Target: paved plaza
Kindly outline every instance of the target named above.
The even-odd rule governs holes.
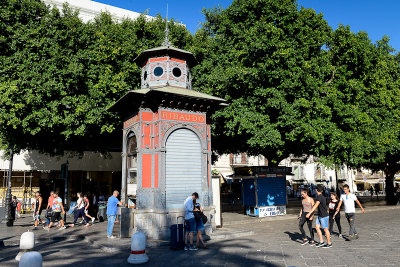
[[[197,251],[171,251],[168,246],[152,247],[147,250],[150,261],[142,266],[311,266],[400,266],[400,229],[399,225],[400,207],[368,207],[366,214],[356,213],[356,227],[361,237],[357,240],[349,241],[333,236],[333,248],[319,248],[300,245],[298,226],[298,222],[294,215],[277,218],[246,220],[242,223],[228,225],[222,230],[234,233],[253,233],[243,236],[238,235],[230,238],[228,234],[226,239],[216,239],[208,241],[209,250],[201,249]],[[44,266],[68,266],[84,264],[86,266],[130,266],[126,261],[130,253],[129,239],[111,241],[106,239],[104,233],[106,223],[98,223],[88,229],[81,227],[60,231],[54,230],[48,233],[43,230],[35,231],[39,240],[36,248],[44,257]],[[1,226],[1,239],[4,246],[0,248],[0,266],[18,266],[14,258],[18,251],[18,247],[11,241],[16,239],[16,234],[24,228],[30,228],[30,224],[23,226],[18,226],[14,229]],[[349,229],[347,223],[342,215],[343,230],[346,235]],[[103,244],[116,248],[111,252],[105,252]],[[5,233],[6,228],[10,230]]]

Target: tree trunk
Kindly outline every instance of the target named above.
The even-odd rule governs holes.
[[[386,179],[384,180],[386,180],[385,184],[386,184],[385,190],[386,194],[386,200],[388,205],[393,205],[395,204],[394,187],[393,183],[394,179],[395,171],[390,170],[386,170],[388,171],[385,171]]]

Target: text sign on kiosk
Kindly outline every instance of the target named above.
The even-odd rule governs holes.
[[[202,123],[206,123],[206,120],[205,115],[200,114],[186,113],[180,112],[164,111],[165,110],[161,111],[161,119],[166,120],[173,120],[189,122]]]
[[[259,217],[276,216],[282,215],[286,215],[286,206],[282,205],[283,206],[271,206],[259,207]]]

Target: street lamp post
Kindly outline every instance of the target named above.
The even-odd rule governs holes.
[[[62,172],[63,172],[62,175],[63,175],[65,180],[64,196],[64,200],[65,206],[64,204],[64,209],[66,209],[68,204],[68,169],[69,163],[67,159],[67,161],[64,165],[63,163]],[[66,212],[64,215],[64,221],[66,224]]]
[[[6,225],[10,227],[14,225],[13,224],[14,220],[12,216],[11,199],[11,179],[12,175],[13,159],[13,147],[11,147],[10,150],[9,170],[8,175],[7,188],[5,205],[6,213],[5,212]]]

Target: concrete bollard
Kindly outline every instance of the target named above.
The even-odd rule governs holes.
[[[21,235],[20,242],[20,250],[15,259],[15,260],[20,261],[22,255],[26,252],[31,251],[34,249],[35,241],[35,236],[33,232],[31,232],[27,231],[29,232],[25,232]]]
[[[145,251],[146,247],[146,237],[144,233],[140,232],[137,232],[132,235],[131,242],[131,255],[127,258],[128,263],[133,264],[140,264],[145,263],[149,261],[149,259]]]
[[[42,267],[42,256],[39,252],[33,251],[29,252],[27,252],[23,254],[21,258],[19,263],[19,267]]]

